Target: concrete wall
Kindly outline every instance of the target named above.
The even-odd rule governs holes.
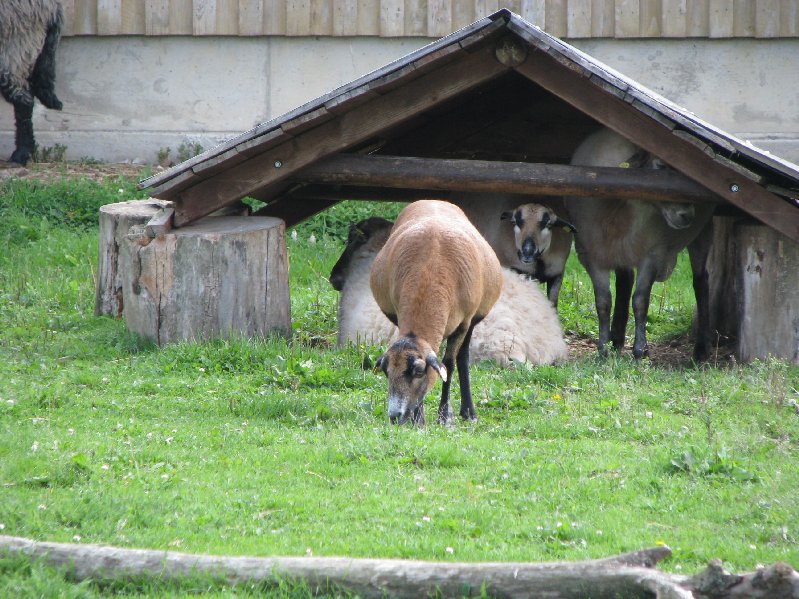
[[[206,148],[296,107],[429,42],[425,38],[147,37],[64,37],[59,48],[57,91],[66,108],[59,114],[36,105],[34,125],[39,146],[66,145],[68,159],[92,158],[108,162],[131,161],[154,163],[160,150],[170,147],[174,158],[180,144],[199,144]],[[646,85],[713,124],[793,162],[799,162],[799,40],[701,40],[625,40],[575,40],[575,45],[631,78]],[[0,101],[0,157],[7,158],[14,148],[13,112],[9,104]]]

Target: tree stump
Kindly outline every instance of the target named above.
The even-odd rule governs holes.
[[[234,336],[265,337],[272,331],[290,335],[291,326],[284,222],[273,217],[244,217],[210,216],[190,225],[152,237],[142,225],[134,226],[126,237],[120,262],[120,274],[123,283],[124,313],[128,329],[152,340],[158,345],[185,340],[207,340]]]
[[[96,284],[95,315],[108,315],[118,318],[122,316],[124,306],[121,280],[119,276],[119,258],[120,248],[131,227],[137,225],[144,225],[169,203],[158,200],[149,199],[128,201],[101,206],[99,216],[99,257]]]

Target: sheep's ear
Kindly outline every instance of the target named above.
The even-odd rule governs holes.
[[[511,212],[505,211],[501,213],[500,220],[512,220],[513,218],[513,213]]]
[[[570,223],[558,217],[551,223],[551,226],[555,227],[555,226],[570,230],[572,232],[576,232],[576,227]]]
[[[437,371],[443,381],[446,382],[447,380],[447,370],[445,366],[440,362],[434,352],[431,351],[427,356],[426,363],[431,367]]]
[[[387,373],[387,364],[388,366],[387,354],[384,354],[379,357],[375,364],[374,369],[375,371],[382,370],[384,374]]]

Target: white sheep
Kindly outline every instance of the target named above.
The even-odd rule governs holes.
[[[502,266],[530,276],[546,284],[548,297],[556,309],[565,267],[572,244],[573,225],[561,218],[565,211],[561,198],[538,198],[535,203],[521,203],[520,196],[509,194],[473,194],[457,194],[452,201],[462,209],[495,251]]]
[[[469,347],[474,326],[486,316],[500,295],[502,286],[501,266],[493,250],[457,206],[439,200],[420,200],[409,205],[400,213],[385,244],[375,257],[370,276],[370,286],[376,302],[388,319],[398,326],[400,338],[389,347],[377,364],[387,376],[389,384],[388,413],[392,422],[402,423],[411,418],[414,423],[424,424],[424,397],[434,384],[437,374],[443,379],[439,412],[439,422],[448,423],[453,419],[449,401],[450,374],[457,366],[461,396],[460,414],[465,419],[477,419],[469,379]],[[442,365],[436,353],[446,337],[447,343]]]
[[[556,312],[536,282],[509,269],[503,268],[503,287],[499,299],[485,318],[474,329],[470,349],[470,363],[491,359],[504,367],[513,363],[548,364],[567,358],[567,348]],[[338,345],[343,346],[349,343],[373,343],[394,342],[398,337],[397,327],[392,324],[379,309],[369,287],[369,274],[375,257],[386,241],[393,223],[380,217],[372,217],[351,225],[346,248],[331,271],[330,282],[341,293],[338,310]]]
[[[55,54],[63,21],[62,7],[57,0],[1,0],[0,9],[0,94],[14,106],[16,129],[16,147],[9,160],[23,165],[28,162],[34,150],[35,143],[32,121],[34,98],[38,98],[46,108],[61,110],[62,104],[54,92],[55,74]]]
[[[607,354],[606,344],[611,340],[615,349],[623,349],[634,278],[635,286],[632,301],[635,324],[633,355],[638,359],[647,354],[646,323],[652,285],[669,277],[676,263],[678,253],[688,245],[691,255],[699,321],[699,328],[695,356],[701,358],[709,349],[709,323],[706,260],[710,246],[709,228],[714,206],[705,204],[602,198],[567,197],[564,201],[570,219],[576,226],[575,246],[580,260],[592,280],[599,325],[598,349],[602,355]],[[575,151],[571,163],[582,166],[658,168],[657,160],[624,138],[609,129],[603,128],[587,137]],[[611,295],[609,278],[611,269],[616,273],[616,298],[611,326],[610,320]]]

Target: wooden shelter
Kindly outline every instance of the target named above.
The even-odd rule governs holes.
[[[770,300],[782,316],[765,306],[765,323],[792,330],[784,347],[766,347],[746,354],[739,343],[739,352],[745,359],[773,353],[796,360],[799,355],[799,297],[799,168],[718,129],[507,10],[501,10],[390,64],[141,183],[154,197],[174,203],[173,227],[181,227],[251,196],[267,204],[258,215],[280,217],[289,227],[344,199],[409,200],[420,197],[444,197],[455,190],[547,195],[580,195],[717,202],[717,215],[728,217],[718,235],[714,284],[716,326],[739,337],[743,326]],[[675,171],[573,167],[567,165],[574,149],[587,134],[604,124],[671,165]],[[742,298],[742,258],[758,244],[775,244],[779,295],[748,306]],[[759,242],[736,239],[739,223],[756,224]],[[736,291],[733,302],[728,296],[731,285]]]

